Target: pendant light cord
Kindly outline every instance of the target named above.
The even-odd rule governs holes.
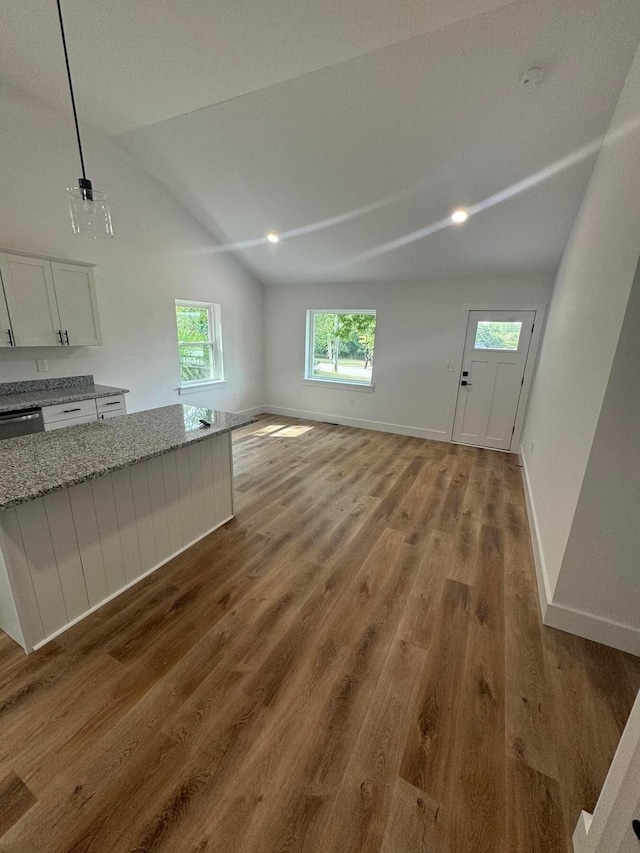
[[[78,121],[73,87],[64,28],[61,6],[60,0],[57,0],[57,6],[66,66],[72,106],[81,165],[83,178],[86,179],[86,174],[80,134]]]

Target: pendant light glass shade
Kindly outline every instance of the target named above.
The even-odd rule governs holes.
[[[77,187],[66,188],[73,230],[76,235],[98,239],[113,238],[113,229],[107,195],[92,188],[91,183],[88,179],[80,178]]]

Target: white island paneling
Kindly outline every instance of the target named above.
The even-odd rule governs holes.
[[[2,628],[28,651],[40,646],[233,517],[231,438],[227,432],[3,510],[0,514],[0,529],[2,613]]]

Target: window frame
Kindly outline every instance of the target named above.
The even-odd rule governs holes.
[[[369,382],[356,380],[333,378],[325,378],[313,375],[315,315],[326,314],[347,315],[349,314],[372,315],[376,318],[376,338],[377,336],[377,309],[342,309],[320,308],[311,308],[306,310],[305,355],[305,363],[303,380],[305,384],[318,385],[339,389],[346,389],[372,392],[374,388],[374,365],[372,364],[371,380]]]
[[[210,386],[221,386],[226,385],[224,370],[224,364],[222,334],[221,307],[219,303],[214,303],[182,299],[174,299],[174,315],[176,327],[176,339],[178,355],[178,365],[180,376],[180,385],[178,389],[179,393],[189,393]],[[185,380],[182,376],[180,357],[180,346],[190,342],[181,342],[178,337],[177,308],[181,306],[190,307],[207,310],[209,331],[209,340],[194,342],[194,344],[207,345],[210,349],[212,372],[213,376],[205,379]]]

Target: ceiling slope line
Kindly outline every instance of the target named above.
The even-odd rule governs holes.
[[[115,140],[120,140],[134,134],[138,131],[157,127],[173,120],[190,116],[230,104],[260,92],[266,91],[293,81],[300,81],[331,69],[343,67],[364,57],[374,56],[388,50],[396,48],[400,45],[410,43],[431,35],[493,13],[500,9],[516,4],[520,0],[501,0],[489,8],[471,15],[465,15],[433,29],[428,29],[404,38],[355,54],[347,58],[326,64],[314,69],[261,86],[256,87],[236,95],[217,101],[147,124],[137,126],[123,133],[115,134],[110,137]]]

